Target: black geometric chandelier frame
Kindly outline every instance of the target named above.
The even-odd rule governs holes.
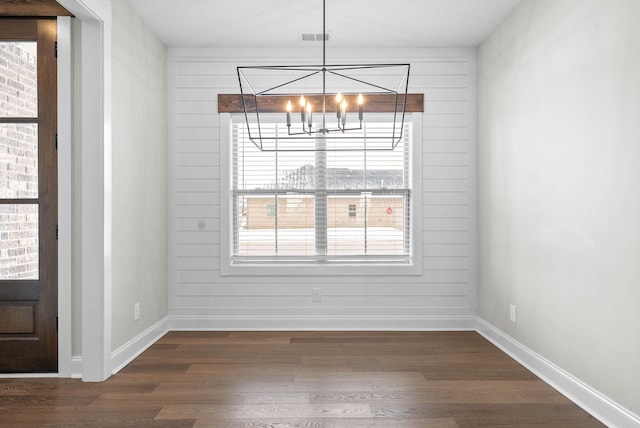
[[[237,67],[243,111],[247,127],[248,138],[260,151],[328,151],[361,150],[366,145],[366,150],[393,150],[402,141],[407,104],[410,64],[358,64],[326,65],[326,6],[323,0],[323,20],[322,65],[285,65],[241,66]],[[386,122],[392,121],[392,125],[373,132],[364,132],[368,120],[378,122],[383,115]]]

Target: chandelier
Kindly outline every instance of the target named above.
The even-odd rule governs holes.
[[[393,150],[402,140],[406,108],[410,64],[359,64],[327,65],[326,60],[326,0],[323,1],[322,65],[285,65],[239,66],[237,72],[240,87],[243,111],[247,127],[248,138],[260,151],[320,151],[365,150]],[[382,120],[387,122],[392,121],[392,125],[378,128],[367,127],[368,122],[378,123]]]

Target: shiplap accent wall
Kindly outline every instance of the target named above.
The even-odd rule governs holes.
[[[416,152],[422,162],[422,181],[414,184],[414,192],[422,192],[422,218],[415,223],[422,231],[422,275],[406,276],[291,276],[222,276],[220,269],[221,252],[220,227],[227,227],[221,219],[220,162],[224,160],[220,150],[220,125],[220,117],[217,112],[217,94],[222,93],[239,93],[236,66],[271,64],[316,63],[321,51],[314,49],[266,50],[261,49],[170,49],[168,57],[169,107],[169,314],[171,329],[475,329],[476,303],[476,193],[475,187],[476,107],[476,50],[467,49],[340,50],[327,57],[327,63],[411,62],[410,93],[425,93],[425,112],[422,119],[422,139]],[[322,288],[322,302],[312,302],[312,288]]]

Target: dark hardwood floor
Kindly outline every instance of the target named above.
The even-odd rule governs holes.
[[[604,426],[487,341],[475,332],[171,332],[115,376],[102,383],[92,384],[70,379],[0,379],[0,427],[200,427],[341,428],[424,427],[443,428],[488,427],[583,428]]]

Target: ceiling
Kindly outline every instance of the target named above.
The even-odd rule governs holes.
[[[522,0],[326,0],[326,29],[330,36],[330,46],[354,48],[425,47],[471,47],[479,45],[489,33],[511,13]],[[130,4],[147,24],[169,47],[285,48],[308,46],[302,40],[302,33],[322,33],[322,0],[129,0]]]

